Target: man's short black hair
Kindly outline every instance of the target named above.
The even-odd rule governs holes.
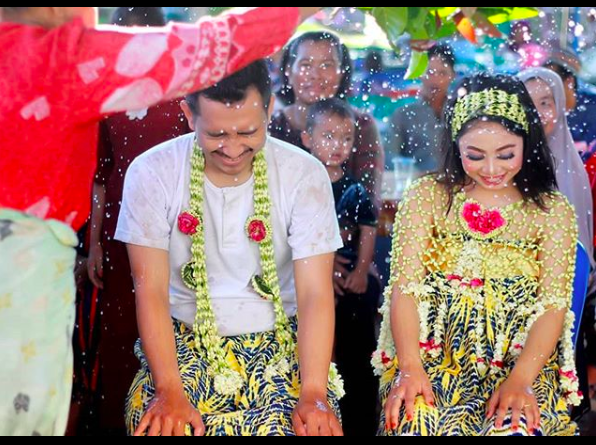
[[[452,47],[446,44],[439,44],[434,46],[428,51],[428,55],[429,59],[434,57],[438,57],[455,72],[456,57],[455,59],[454,51]]]
[[[307,133],[311,134],[319,121],[321,117],[330,116],[337,116],[343,119],[349,119],[355,123],[355,114],[350,104],[345,101],[338,98],[332,98],[320,101],[310,106],[308,110],[306,125],[306,129]]]
[[[264,60],[259,60],[249,65],[243,69],[222,80],[210,88],[190,94],[185,98],[194,116],[200,116],[199,99],[202,95],[210,100],[226,104],[228,103],[232,104],[241,102],[247,97],[248,91],[251,87],[256,88],[262,98],[265,110],[268,111],[269,106],[272,95],[271,81],[267,65]]]

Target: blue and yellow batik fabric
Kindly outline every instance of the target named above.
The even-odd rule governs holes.
[[[268,364],[278,351],[279,345],[274,332],[269,332],[224,338],[228,361],[241,375],[246,383],[242,390],[234,396],[223,396],[215,391],[213,379],[207,372],[208,367],[203,355],[196,349],[193,332],[183,324],[174,322],[179,368],[186,394],[189,400],[201,413],[206,429],[206,436],[291,436],[295,435],[292,423],[292,415],[300,394],[299,363],[296,355],[288,358],[289,372],[282,374],[268,371]],[[129,434],[134,433],[155,393],[150,371],[139,340],[136,347],[136,353],[141,362],[141,368],[132,385],[126,405],[126,423]],[[328,395],[330,406],[339,414],[338,398],[330,388]],[[296,332],[296,324],[294,320],[293,327]]]

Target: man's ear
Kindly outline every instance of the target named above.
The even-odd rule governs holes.
[[[183,112],[187,120],[189,127],[192,131],[196,131],[196,117],[192,111],[187,101],[183,100],[180,105]]]
[[[274,112],[274,110],[276,99],[274,95],[272,95],[269,102],[269,106],[267,110],[268,118],[268,124],[271,122],[272,116]]]

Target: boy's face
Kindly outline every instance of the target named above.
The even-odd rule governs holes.
[[[265,145],[270,115],[265,109],[261,95],[256,88],[252,87],[248,90],[246,99],[237,103],[226,104],[211,100],[203,96],[199,97],[199,116],[190,115],[186,104],[183,106],[191,127],[195,131],[198,143],[204,152],[206,167],[213,172],[230,177],[237,177],[251,170],[254,157]]]
[[[354,123],[351,119],[332,114],[322,114],[317,118],[317,122],[310,135],[308,132],[303,133],[303,142],[313,155],[323,163],[326,167],[337,167],[341,166],[349,159],[353,149],[355,141],[355,128]]]

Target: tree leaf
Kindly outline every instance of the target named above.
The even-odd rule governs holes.
[[[396,45],[399,39],[404,33],[408,24],[408,7],[374,7],[372,10],[372,14],[381,28],[385,31],[392,45]]]
[[[413,51],[411,57],[409,66],[404,79],[413,79],[421,77],[425,73],[429,63],[429,58],[427,52],[421,52]]]

